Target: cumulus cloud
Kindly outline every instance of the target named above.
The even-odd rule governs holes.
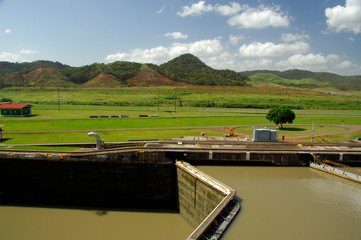
[[[353,32],[357,34],[361,32],[361,0],[346,0],[345,6],[337,6],[332,8],[328,8],[324,11],[327,18],[326,22],[329,30],[337,32],[345,31],[348,32]]]
[[[236,2],[231,2],[230,5],[224,5],[218,4],[214,5],[210,4],[206,4],[204,0],[195,3],[190,6],[184,6],[182,7],[182,11],[177,12],[177,16],[178,15],[182,17],[191,16],[196,16],[201,15],[208,12],[216,12],[224,16],[231,16],[237,13],[242,10],[245,5],[243,6]]]
[[[206,1],[200,1],[197,3],[195,3],[190,6],[183,6],[181,11],[176,14],[182,17],[190,16],[194,16],[201,15],[206,12],[210,12],[214,10],[214,7],[210,4],[206,5],[205,2]]]
[[[19,54],[8,52],[1,52],[0,55],[0,61],[17,62],[24,62],[28,61],[28,60]]]
[[[17,62],[26,62],[31,61],[24,55],[31,55],[37,53],[37,52],[38,51],[34,50],[21,49],[21,50],[15,53],[13,52],[0,52],[0,61]]]
[[[37,50],[26,49],[22,49],[18,52],[21,54],[36,54],[37,52]]]
[[[262,42],[254,42],[250,44],[244,44],[239,48],[239,52],[242,57],[274,57],[285,56],[296,53],[304,53],[309,51],[310,47],[308,43],[302,42],[297,42],[290,44],[288,43],[276,44],[272,42],[260,43]]]
[[[180,32],[173,32],[171,33],[169,32],[165,34],[165,36],[170,38],[173,39],[187,39],[188,37],[188,35],[186,34],[184,34]]]
[[[260,29],[268,27],[288,27],[290,20],[288,16],[281,11],[279,7],[269,7],[261,4],[258,8],[250,8],[247,4],[241,5],[236,2],[231,2],[230,5],[224,5],[218,4],[214,5],[210,4],[206,4],[204,0],[203,0],[188,6],[183,6],[181,11],[176,14],[182,17],[191,16],[198,16],[208,12],[215,12],[221,15],[230,17],[227,21],[229,25],[238,27],[243,28],[255,28]]]
[[[222,15],[227,16],[231,16],[237,13],[242,10],[243,7],[239,4],[236,2],[231,2],[231,5],[223,5],[217,4],[214,9],[215,9],[215,11]]]
[[[300,69],[305,69],[320,72],[324,71],[331,72],[335,72],[348,75],[353,74],[355,70],[360,71],[360,67],[353,63],[349,60],[344,59],[340,56],[335,54],[330,54],[326,56],[320,54],[316,54],[310,53],[305,55],[301,54],[296,54],[291,56],[285,60],[282,60],[276,63],[276,66],[285,69],[295,68]]]
[[[245,37],[242,35],[232,35],[232,33],[229,37],[229,40],[232,45],[237,45],[239,41],[243,40]]]
[[[120,61],[120,60],[159,64],[163,63],[182,54],[189,53],[193,54],[200,57],[221,54],[223,50],[223,47],[219,38],[214,39],[209,39],[188,43],[173,43],[170,47],[159,46],[154,48],[148,49],[135,49],[128,52],[122,53],[111,54],[106,57],[105,61]]]
[[[283,33],[281,37],[281,40],[284,42],[288,42],[303,41],[310,38],[309,35],[305,34],[297,34],[287,33]]]
[[[177,42],[167,46],[162,46],[146,49],[134,49],[130,51],[117,53],[108,55],[105,60],[106,62],[119,61],[132,61],[146,63],[162,64],[182,54],[190,53],[198,57],[206,64],[216,69],[229,69],[237,71],[260,70],[277,70],[300,69],[320,72],[324,71],[347,75],[359,75],[361,72],[361,66],[344,56],[334,54],[324,55],[320,53],[312,53],[309,44],[299,40],[307,37],[303,34],[284,35],[283,36],[283,42],[278,43],[268,42],[263,43],[259,42],[244,44],[239,48],[239,52],[229,52],[227,47],[223,47],[222,38],[207,39],[188,43],[181,43]],[[230,39],[223,42],[225,45],[229,44]],[[236,39],[243,37],[241,36],[232,36]]]
[[[268,27],[275,27],[273,28],[282,27],[288,27],[290,21],[288,16],[277,8],[271,7],[267,7],[262,5],[258,8],[253,8],[247,7],[243,12],[232,17],[227,21],[229,25],[247,29],[252,28],[260,29]]]

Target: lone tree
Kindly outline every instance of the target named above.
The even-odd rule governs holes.
[[[288,123],[293,123],[293,121],[295,118],[295,114],[289,107],[285,106],[279,106],[279,107],[271,109],[267,114],[266,117],[266,119],[273,122],[277,125],[279,124],[281,125],[281,129],[283,129],[283,125],[281,124]]]

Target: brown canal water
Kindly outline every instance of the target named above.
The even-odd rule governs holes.
[[[198,168],[203,171],[237,190],[237,194],[241,201],[241,210],[221,240],[230,240],[241,239],[246,240],[257,239],[280,240],[315,239],[334,240],[338,239],[361,240],[361,184],[356,183],[309,168],[267,167],[216,167],[202,166]],[[99,212],[95,211],[58,209],[15,207],[0,207],[0,240],[73,240],[158,239],[180,239],[185,240],[193,230],[179,214],[170,213],[135,212],[119,211]]]
[[[361,184],[313,169],[308,168],[274,167],[207,167],[203,166],[198,168],[237,190],[237,195],[241,200],[241,211],[225,234],[222,240],[240,239],[247,240],[265,239],[270,240],[303,240],[307,239],[328,240],[361,240]]]

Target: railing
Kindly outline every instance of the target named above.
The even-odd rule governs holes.
[[[314,163],[310,163],[310,167],[318,169],[347,179],[361,183],[361,177],[360,172],[361,174],[361,169],[353,169],[351,168],[347,165],[336,162],[330,160],[324,159],[319,155],[315,153],[311,153],[311,154],[314,158],[315,162]]]
[[[146,144],[143,142],[126,142],[122,143],[105,143],[103,147],[104,147],[104,149],[116,148],[133,147],[142,147]]]

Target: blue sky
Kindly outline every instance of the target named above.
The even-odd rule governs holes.
[[[0,0],[0,61],[19,62],[41,60],[57,61],[73,66],[81,66],[96,62],[131,61],[146,63],[162,64],[184,53],[192,53],[213,68],[240,71],[261,69],[276,70],[301,69],[316,71],[326,71],[346,75],[361,75],[361,0],[260,0],[256,1],[246,0],[228,1],[218,0],[192,0],[188,1],[176,0],[134,0],[130,1],[116,0],[105,0],[99,1],[87,0]]]

